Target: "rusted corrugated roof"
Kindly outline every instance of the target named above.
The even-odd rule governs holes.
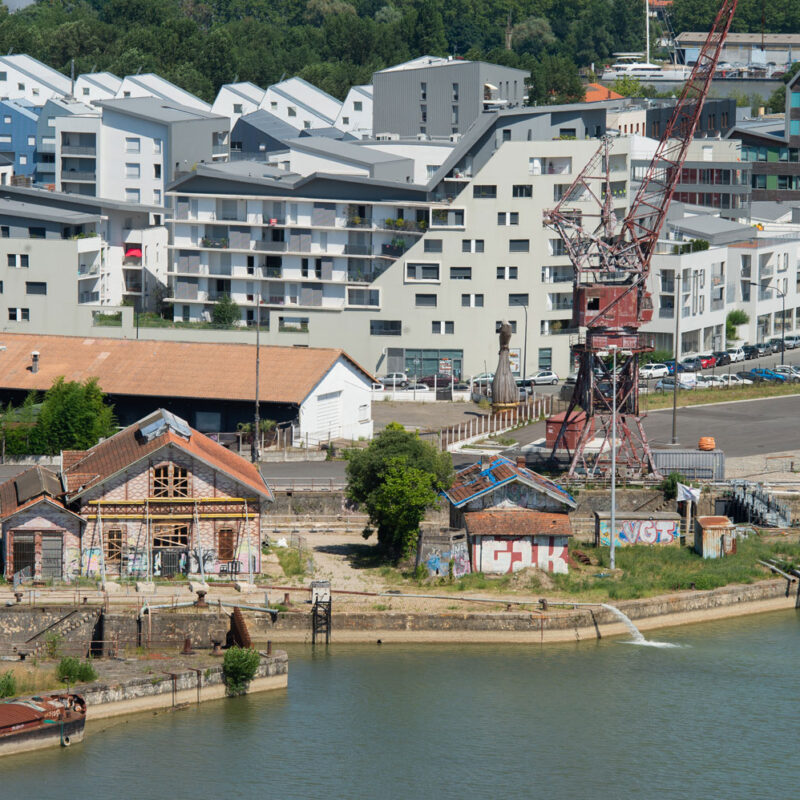
[[[568,514],[542,512],[521,508],[519,509],[502,509],[465,513],[464,517],[467,530],[470,535],[515,536],[546,535],[563,536],[573,535]]]
[[[140,435],[141,420],[85,452],[70,451],[70,467],[63,470],[70,500],[129,466],[169,445],[174,446],[220,471],[263,496],[273,499],[271,490],[255,465],[197,431],[186,426],[191,433],[187,440],[170,429],[148,440]],[[153,419],[151,414],[145,420]]]
[[[63,505],[58,498],[64,493],[58,476],[52,471],[42,467],[35,466],[0,484],[0,517],[4,518],[44,500],[50,501],[53,505],[63,508]]]
[[[715,516],[703,516],[697,517],[697,521],[700,526],[704,528],[709,527],[733,527],[732,521],[726,516]]]
[[[135,396],[216,399],[254,401],[256,349],[255,345],[74,337],[2,333],[0,343],[4,345],[0,389],[46,391],[59,376],[73,382],[96,378],[101,389],[108,394]],[[261,346],[259,387],[260,401],[266,403],[301,404],[339,359],[344,358],[371,383],[376,379],[341,349]],[[32,350],[40,353],[37,373],[30,370]]]
[[[475,463],[457,472],[450,488],[443,493],[454,506],[461,507],[471,500],[508,483],[518,481],[557,500],[567,506],[573,508],[577,505],[574,499],[563,489],[555,483],[525,467],[519,466],[509,459],[502,456],[495,456],[487,464]]]
[[[16,725],[31,723],[43,719],[44,715],[42,711],[37,710],[28,704],[16,701],[0,703],[0,729],[7,728]]]

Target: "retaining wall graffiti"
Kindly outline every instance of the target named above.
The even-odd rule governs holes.
[[[615,541],[615,546],[642,545],[670,545],[679,543],[680,531],[680,520],[618,520]],[[606,546],[610,546],[609,532],[610,528],[610,522],[602,519],[599,523],[599,543]]]
[[[568,538],[564,536],[552,536],[542,535],[538,536],[504,537],[500,536],[476,536],[472,538],[472,566],[475,571],[500,574],[510,573],[531,567],[537,567],[546,572],[567,574]]]

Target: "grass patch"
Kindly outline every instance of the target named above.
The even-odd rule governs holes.
[[[739,400],[754,399],[786,396],[800,394],[800,384],[790,383],[782,384],[755,384],[747,386],[716,389],[686,390],[678,390],[678,406],[683,407],[728,402]],[[643,410],[652,410],[672,407],[673,395],[672,390],[661,393],[645,394],[641,395],[640,402]]]
[[[3,675],[6,681],[6,689],[14,688],[13,695],[0,695],[1,696],[19,696],[30,695],[57,689],[63,690],[64,686],[57,678],[55,668],[30,663],[21,662],[11,663],[10,669],[4,670]]]
[[[303,553],[299,550],[294,548],[276,548],[275,552],[284,574],[288,577],[303,577],[306,573],[307,559]]]

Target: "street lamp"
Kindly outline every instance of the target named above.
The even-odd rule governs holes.
[[[615,569],[615,545],[616,523],[616,440],[617,398],[617,371],[616,367],[617,345],[608,345],[612,353],[612,427],[611,450],[611,509],[610,532],[610,569]]]
[[[677,398],[679,375],[680,341],[680,318],[682,307],[682,298],[680,288],[680,284],[682,277],[680,270],[676,270],[674,278],[675,282],[673,307],[675,315],[674,354],[673,391],[672,430],[671,444],[675,447],[678,443],[677,434]]]
[[[260,455],[259,448],[260,426],[259,389],[260,367],[260,321],[261,297],[259,292],[257,301],[256,316],[256,358],[255,381],[255,400],[254,429],[251,447],[251,458],[254,463],[258,463]]]
[[[776,286],[762,287],[760,283],[749,281],[749,285],[757,287],[760,291],[763,289],[770,289],[779,293],[782,300],[781,333],[781,366],[783,366],[785,362],[785,324],[786,320],[785,316],[786,304],[785,306],[786,296],[786,292],[783,291]]]

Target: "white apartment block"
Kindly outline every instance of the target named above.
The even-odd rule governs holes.
[[[122,79],[109,72],[81,74],[76,80],[73,93],[76,99],[86,103],[115,98],[122,84]]]
[[[98,199],[87,199],[36,189],[4,187],[5,198],[0,211],[0,285],[6,310],[2,322],[4,328],[60,333],[78,330],[82,327],[77,317],[82,307],[118,306],[127,303],[139,309],[153,309],[164,293],[168,261],[167,231],[158,221],[157,209]]]
[[[265,98],[266,91],[251,82],[241,82],[233,84],[226,84],[221,87],[210,110],[215,114],[230,117],[232,129],[240,117],[254,112],[260,109]]]
[[[329,127],[334,126],[342,106],[341,102],[317,87],[297,76],[269,86],[260,107],[268,111],[299,130]]]
[[[72,84],[70,78],[26,54],[0,56],[0,99],[25,99],[36,105],[42,105],[49,99],[70,94]]]
[[[137,204],[164,206],[165,186],[181,172],[189,172],[196,164],[228,158],[230,120],[224,117],[167,102],[150,96],[97,102],[99,111],[55,118],[56,190],[75,194],[104,197]]]
[[[204,101],[160,76],[152,73],[147,73],[127,76],[123,79],[116,94],[116,99],[127,98],[150,97],[194,109],[199,111],[210,112],[212,106]]]
[[[373,87],[369,85],[360,85],[351,87],[342,104],[337,117],[334,123],[334,127],[360,138],[371,138],[373,134],[372,118],[373,112]]]

